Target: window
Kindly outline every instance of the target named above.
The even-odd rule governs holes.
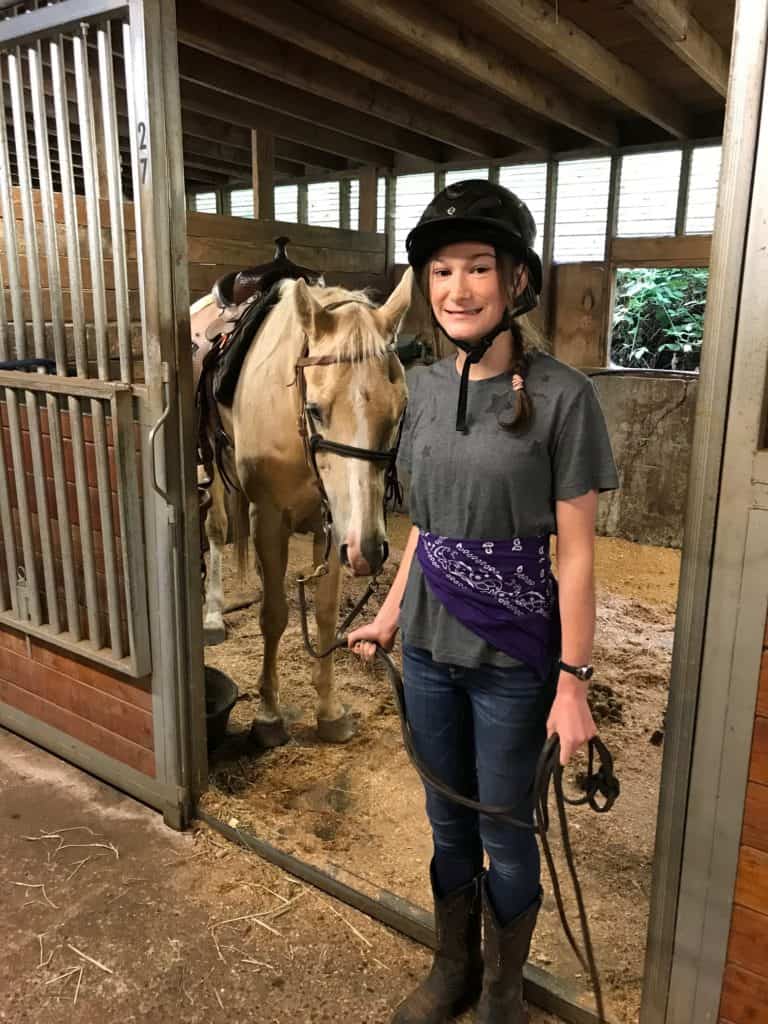
[[[405,242],[408,233],[415,225],[424,209],[434,195],[434,173],[402,175],[395,177],[395,224],[394,259],[396,263],[407,263],[407,256]]]
[[[686,234],[711,233],[713,229],[719,182],[722,149],[720,145],[695,148],[692,153],[685,227]]]
[[[554,261],[559,262],[571,262],[591,260],[602,261],[605,257],[605,244],[611,164],[609,156],[589,159],[563,161],[558,164],[557,207],[554,246]]]
[[[298,185],[286,185],[274,187],[274,198],[275,220],[294,223],[298,222]]]
[[[489,168],[487,168],[445,171],[445,186],[458,182],[466,180],[488,180],[489,176]]]
[[[385,233],[386,205],[386,179],[380,176],[377,180],[377,224],[376,229],[377,233]]]
[[[546,205],[547,167],[546,163],[538,163],[499,167],[499,183],[513,192],[528,206],[537,226],[537,235],[534,247],[537,253],[542,254]]]
[[[359,230],[360,181],[359,178],[350,180],[349,205],[349,226],[351,230]]]
[[[250,218],[254,218],[253,189],[250,188],[246,189],[233,189],[230,193],[230,212],[232,216]]]
[[[618,237],[632,237],[674,235],[675,231],[682,156],[682,149],[675,149],[670,151],[627,155],[621,158],[621,167],[617,231]]]
[[[334,182],[321,182],[309,184],[307,189],[308,221],[310,225],[340,228],[340,186],[339,181]]]
[[[217,214],[217,197],[215,192],[202,192],[193,194],[191,208],[196,212],[213,214]]]

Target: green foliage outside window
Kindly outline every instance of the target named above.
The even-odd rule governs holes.
[[[613,364],[625,367],[682,370],[698,370],[699,366],[709,269],[701,268],[639,268],[617,270],[615,303],[611,344],[611,360]]]

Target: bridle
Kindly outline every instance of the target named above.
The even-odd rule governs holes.
[[[397,505],[402,502],[402,491],[397,477],[396,460],[402,433],[403,419],[401,415],[395,444],[388,450],[366,448],[345,444],[325,438],[320,431],[307,401],[306,368],[311,367],[336,365],[356,361],[350,356],[332,354],[309,356],[309,338],[306,332],[302,352],[295,364],[294,382],[299,396],[298,431],[303,443],[306,458],[319,492],[322,529],[324,537],[324,553],[322,562],[307,575],[298,578],[300,606],[304,624],[307,618],[304,586],[310,581],[327,574],[332,541],[332,512],[329,499],[317,463],[317,453],[321,451],[329,452],[344,458],[352,458],[386,465],[384,508],[390,501]],[[362,609],[375,591],[378,573],[373,576],[363,597],[337,631],[337,637],[347,629],[349,623]],[[346,299],[330,303],[321,308],[328,313],[348,304],[358,304],[374,309],[373,304],[357,299]],[[317,652],[310,644],[309,649],[313,656],[320,658],[331,652]]]

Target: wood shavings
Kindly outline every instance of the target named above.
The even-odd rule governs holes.
[[[44,883],[32,883],[11,881],[10,884],[16,886],[25,888],[27,890],[37,888],[39,888],[46,903],[54,909],[59,909],[59,907],[51,901],[46,892]]]
[[[67,948],[83,959],[92,964],[101,970],[110,975],[114,974],[113,970],[102,963],[91,957],[69,943],[67,943]]]

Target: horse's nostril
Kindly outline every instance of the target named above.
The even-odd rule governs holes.
[[[347,544],[341,544],[339,551],[341,564],[344,566],[349,566],[348,552],[348,548]]]
[[[389,555],[389,546],[387,541],[384,541],[382,545],[382,557],[381,562],[382,566],[388,559]]]

